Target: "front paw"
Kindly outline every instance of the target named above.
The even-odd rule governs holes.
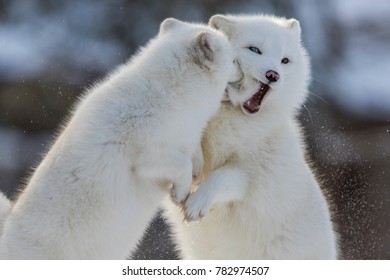
[[[191,176],[186,176],[186,179],[181,183],[174,183],[173,186],[170,191],[170,197],[173,203],[177,205],[182,207],[187,199],[190,193],[192,187],[191,180]]]
[[[198,189],[198,190],[190,194],[184,203],[182,207],[182,211],[184,215],[184,219],[188,222],[194,221],[198,221],[205,217],[209,214],[212,204],[212,202],[209,196],[204,192],[202,192],[202,189]]]
[[[189,193],[185,194],[183,194],[176,189],[178,188],[173,187],[170,191],[170,199],[176,206],[183,207],[184,203],[188,197],[189,195]]]

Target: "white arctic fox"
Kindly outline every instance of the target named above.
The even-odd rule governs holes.
[[[206,131],[202,144],[205,162],[204,181],[187,199],[182,210],[187,221],[201,220],[197,223],[183,223],[183,217],[178,207],[166,205],[166,216],[170,220],[183,258],[188,259],[335,259],[337,255],[336,240],[331,221],[327,203],[313,174],[305,160],[303,144],[299,127],[294,119],[296,113],[303,103],[307,94],[310,74],[308,57],[301,43],[301,30],[298,20],[280,18],[269,16],[225,16],[217,15],[211,18],[209,25],[224,32],[228,37],[237,53],[237,61],[242,71],[241,80],[229,84],[227,92],[228,102],[224,102],[219,112],[211,121]]]
[[[170,185],[172,198],[179,204],[183,202],[190,192],[193,175],[192,158],[200,144],[201,134],[211,116],[217,112],[229,78],[235,76],[234,55],[229,42],[223,33],[206,26],[186,23],[173,19],[167,19],[161,25],[159,34],[137,56],[110,75],[107,79],[90,90],[80,103],[67,125],[31,178],[26,188],[6,215],[1,238],[0,256],[4,259],[124,259],[135,246],[139,238],[165,196]],[[201,167],[198,163],[194,168],[195,176]],[[2,198],[4,208],[8,202]]]

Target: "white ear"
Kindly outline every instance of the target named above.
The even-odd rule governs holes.
[[[229,38],[233,32],[234,24],[235,24],[232,18],[229,18],[225,16],[221,15],[215,15],[211,17],[208,24],[210,25],[208,26],[221,31],[226,34]]]
[[[292,18],[292,19],[287,20],[287,27],[291,30],[296,34],[298,35],[296,36],[300,36],[301,34],[301,29],[300,24],[298,20]]]
[[[167,18],[162,22],[160,26],[160,30],[159,33],[162,34],[163,34],[169,31],[170,30],[177,28],[179,26],[185,25],[185,23],[177,19],[173,18]]]
[[[200,54],[203,58],[212,62],[215,51],[219,48],[218,39],[217,41],[213,34],[206,32],[201,32],[197,35],[196,40],[196,44],[197,48],[200,52]]]

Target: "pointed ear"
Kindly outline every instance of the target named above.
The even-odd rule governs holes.
[[[174,29],[179,26],[185,25],[185,23],[177,19],[173,18],[166,18],[160,25],[160,27],[159,34],[163,34],[169,31],[170,30]]]
[[[300,24],[298,20],[292,18],[292,19],[287,20],[287,27],[291,30],[298,36],[300,37],[301,33],[301,29]]]
[[[215,15],[210,18],[208,25],[213,28],[221,31],[226,35],[229,37],[230,37],[233,32],[234,24],[235,24],[233,20],[233,19],[227,17],[222,15]]]
[[[197,35],[196,40],[196,48],[200,53],[201,56],[205,59],[212,62],[215,51],[219,48],[218,40],[214,37],[214,35],[207,32],[201,32]]]

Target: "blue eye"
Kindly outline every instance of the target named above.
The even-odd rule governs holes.
[[[251,46],[247,48],[249,49],[249,50],[253,52],[258,54],[262,54],[262,52],[256,47]]]

